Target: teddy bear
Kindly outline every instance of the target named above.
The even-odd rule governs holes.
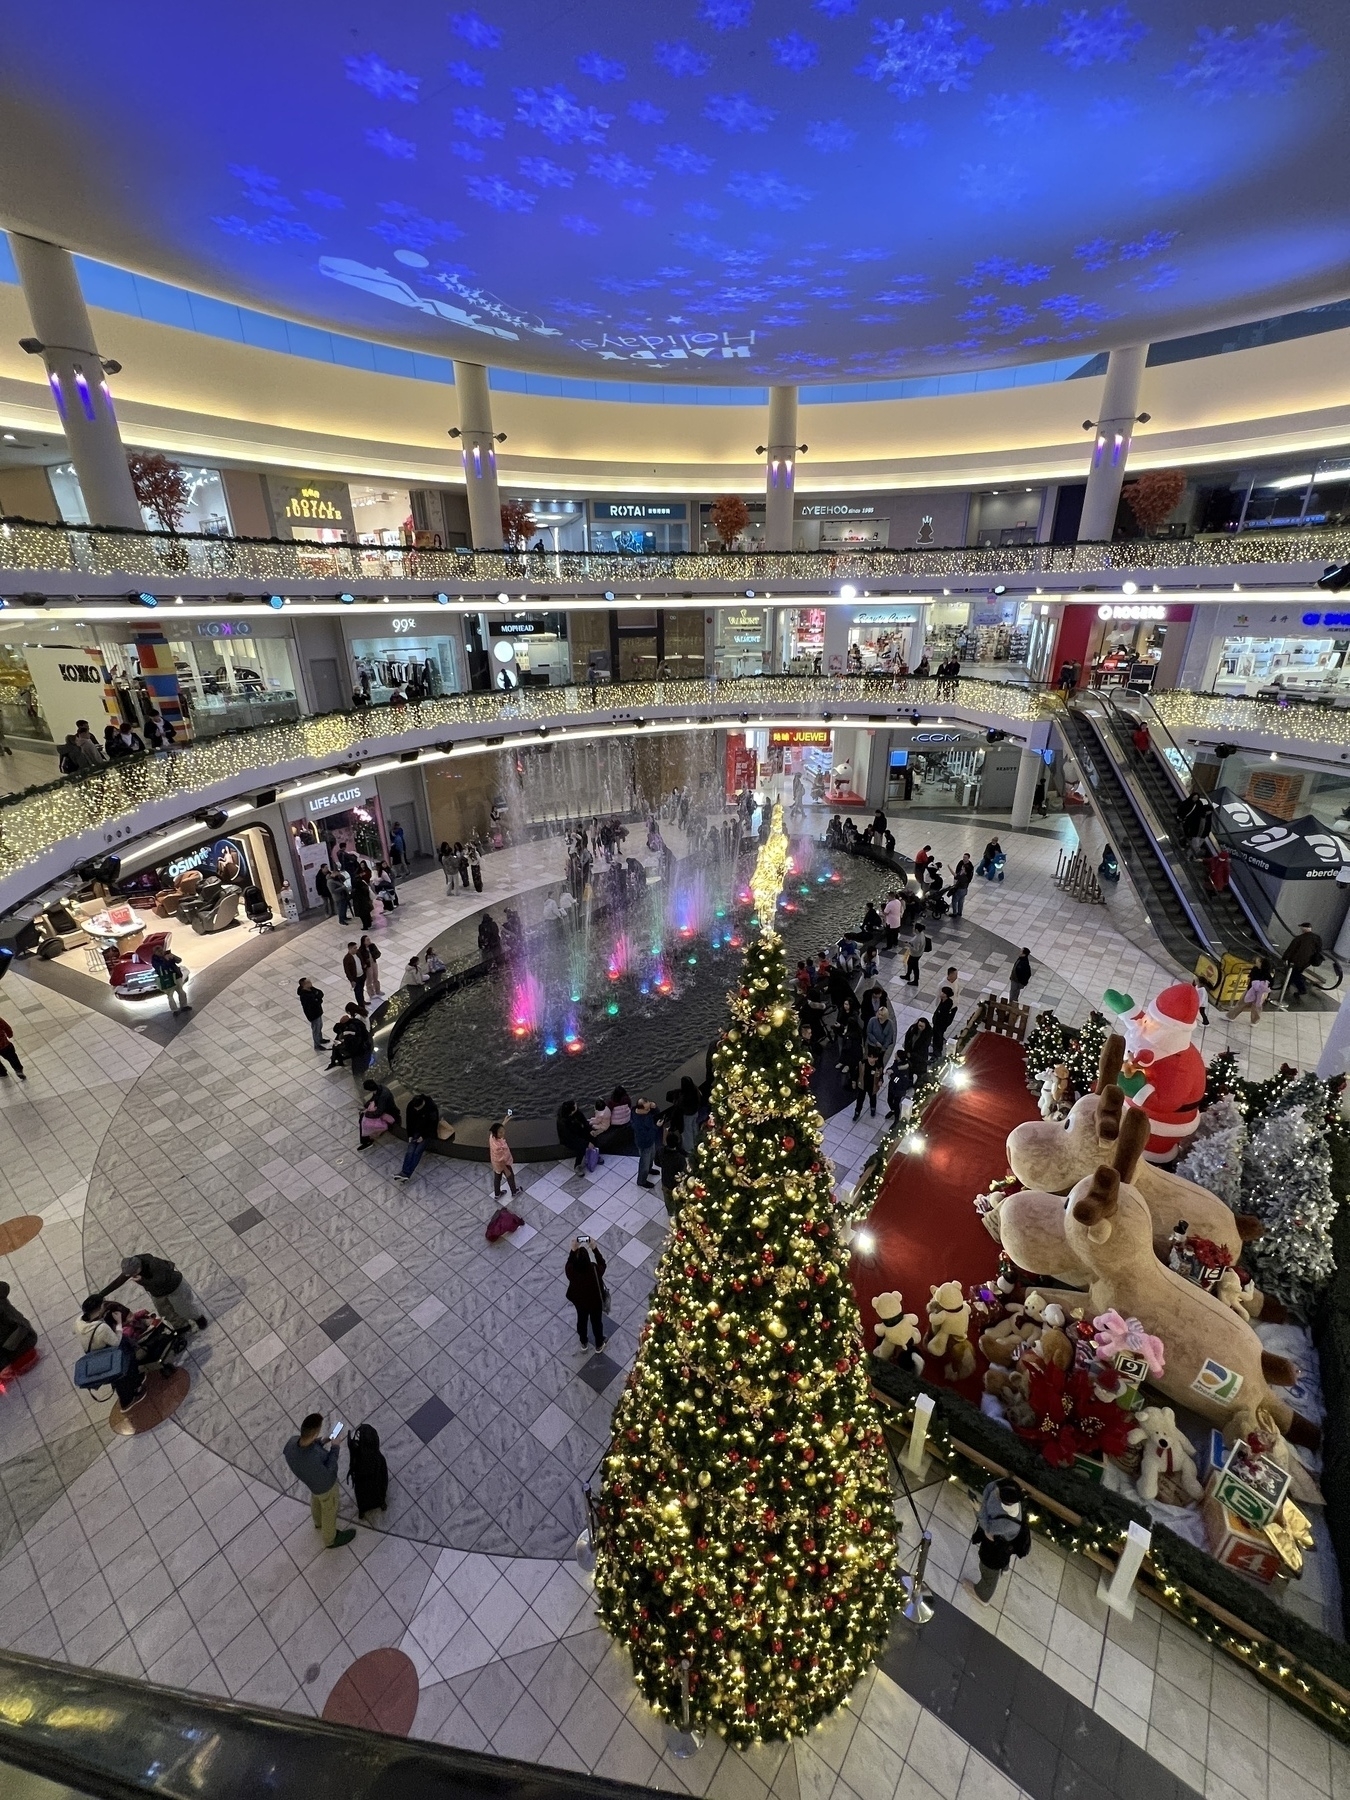
[[[1172,1407],[1149,1406],[1135,1413],[1135,1431],[1130,1436],[1141,1446],[1141,1466],[1135,1485],[1142,1500],[1149,1501],[1161,1499],[1170,1505],[1201,1501],[1204,1491],[1198,1478],[1193,1447],[1177,1425]],[[1160,1494],[1160,1483],[1165,1485]]]
[[[982,1402],[982,1410],[998,1409],[994,1416],[1000,1417],[1015,1428],[1029,1429],[1036,1424],[1036,1416],[1028,1397],[1029,1378],[1026,1371],[1008,1369],[992,1364],[985,1372],[983,1382],[985,1397],[993,1405],[987,1409]]]
[[[970,1321],[970,1308],[961,1285],[958,1281],[950,1280],[940,1285],[931,1285],[927,1313],[930,1325],[930,1335],[925,1347],[929,1355],[939,1358],[955,1343],[968,1336]]]
[[[1007,1367],[1012,1365],[1022,1344],[1037,1341],[1044,1324],[1045,1302],[1039,1293],[1033,1289],[1022,1304],[1009,1307],[1003,1319],[983,1332],[979,1340],[980,1350],[989,1362]],[[1061,1310],[1059,1323],[1063,1324],[1063,1314]]]
[[[958,1338],[949,1345],[948,1357],[943,1367],[944,1375],[949,1382],[956,1383],[963,1381],[974,1375],[977,1366],[974,1346],[970,1342],[968,1338]]]
[[[873,1349],[873,1355],[879,1360],[889,1361],[907,1353],[916,1373],[923,1375],[923,1359],[917,1348],[921,1340],[917,1313],[905,1313],[903,1298],[900,1292],[889,1292],[873,1297],[871,1302],[878,1319],[873,1331],[880,1341]]]

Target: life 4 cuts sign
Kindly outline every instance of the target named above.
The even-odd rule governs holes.
[[[57,746],[62,745],[66,736],[75,733],[78,719],[87,719],[99,739],[107,719],[121,717],[98,650],[91,648],[41,645],[25,647],[26,661],[39,706]]]

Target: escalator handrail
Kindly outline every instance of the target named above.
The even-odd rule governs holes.
[[[1148,716],[1144,721],[1155,744],[1162,743],[1164,747],[1173,750],[1193,777],[1195,758],[1181,748],[1150,696],[1142,693],[1129,696],[1140,709],[1147,709]],[[1185,798],[1188,788],[1167,756],[1162,754],[1157,760],[1171,780],[1179,798]],[[1118,695],[1107,696],[1110,705],[1129,716],[1130,709],[1124,706]]]
[[[1117,748],[1097,726],[1091,714],[1080,706],[1074,710],[1100,744],[1105,755],[1171,887],[1191,924],[1197,946],[1211,956],[1222,955],[1223,948],[1217,933],[1211,927],[1207,919],[1199,915],[1179,880],[1171,861],[1162,848],[1162,840],[1171,841],[1171,834],[1156,817],[1147,796],[1137,791],[1135,785],[1125,778],[1129,770],[1116,754]]]
[[[304,1716],[163,1687],[0,1649],[0,1789],[5,1766],[21,1768],[97,1800],[238,1800],[243,1796],[266,1795],[269,1800],[483,1800],[647,1800],[653,1790],[619,1781],[336,1724]]]

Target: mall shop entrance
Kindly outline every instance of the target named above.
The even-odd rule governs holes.
[[[952,809],[971,808],[978,804],[988,751],[986,744],[958,733],[933,733],[915,733],[909,743],[899,747],[893,742],[888,757],[886,795],[888,808],[909,806]]]
[[[802,777],[806,799],[823,805],[830,800],[834,758],[834,732],[829,729],[797,728],[767,728],[728,734],[726,744],[725,792],[728,803],[747,788],[783,801],[785,809],[790,806],[796,776]]]
[[[380,800],[373,783],[350,781],[327,793],[310,794],[286,804],[286,817],[294,858],[304,885],[306,905],[312,907],[324,904],[313,879],[320,868],[334,865],[340,851],[350,850],[373,867],[378,860],[389,861],[387,830]]]

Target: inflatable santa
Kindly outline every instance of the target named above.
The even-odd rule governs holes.
[[[1106,1006],[1119,1015],[1119,1027],[1126,1041],[1125,1057],[1119,1083],[1129,1100],[1147,1114],[1152,1128],[1144,1154],[1153,1163],[1170,1163],[1185,1148],[1197,1127],[1199,1105],[1207,1086],[1204,1060],[1192,1042],[1200,1011],[1200,991],[1189,983],[1178,983],[1165,989],[1145,1006],[1137,1006],[1130,997],[1110,990],[1105,997]]]

